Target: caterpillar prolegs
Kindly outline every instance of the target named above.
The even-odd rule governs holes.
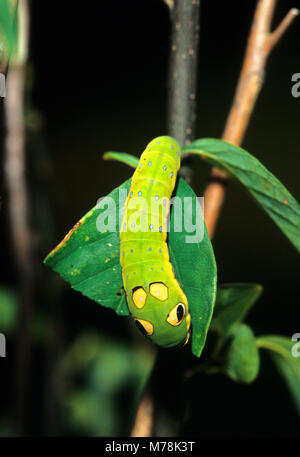
[[[130,312],[142,332],[158,345],[165,347],[171,347],[186,344],[190,335],[191,321],[187,299],[176,278],[169,257],[167,242],[167,223],[170,199],[175,185],[177,173],[180,166],[180,147],[174,139],[163,135],[151,141],[142,154],[138,166],[133,175],[131,185],[124,209],[124,214],[120,231],[120,259],[124,287]]]

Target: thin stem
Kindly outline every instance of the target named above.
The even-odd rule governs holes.
[[[147,437],[151,436],[153,423],[153,398],[151,394],[150,390],[147,386],[141,398],[136,416],[135,423],[131,433],[131,437]]]
[[[276,0],[259,0],[257,5],[249,37],[244,60],[232,106],[226,123],[222,138],[227,141],[237,145],[242,143],[252,113],[263,83],[265,65],[270,52],[294,19],[298,15],[298,10],[292,9],[274,32],[270,34],[270,28]],[[216,168],[212,168],[211,181],[205,191],[205,220],[209,235],[213,236],[216,225],[225,196],[228,177],[226,173]]]
[[[195,138],[196,104],[197,65],[198,57],[199,27],[199,18],[200,0],[187,1],[179,0],[174,0],[171,13],[172,21],[172,31],[170,55],[169,86],[168,119],[168,129],[170,136],[174,137],[180,145],[188,144]],[[187,182],[191,182],[192,174],[191,158],[187,156],[182,162],[180,173]]]
[[[28,383],[29,350],[30,342],[29,332],[32,309],[33,278],[32,273],[32,248],[31,244],[32,236],[28,220],[28,198],[25,174],[26,167],[25,148],[24,105],[24,92],[25,70],[27,55],[29,21],[27,0],[20,0],[18,6],[18,27],[19,33],[18,54],[11,59],[7,77],[7,87],[5,105],[6,127],[5,149],[4,170],[7,188],[11,238],[15,264],[18,273],[19,293],[18,337],[16,358],[15,413],[15,420],[19,433],[23,433],[26,421],[25,416],[26,391]]]

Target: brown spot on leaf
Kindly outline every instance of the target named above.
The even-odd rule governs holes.
[[[52,254],[59,250],[69,239],[75,230],[79,228],[82,224],[81,220],[80,222],[79,220],[67,234],[59,244],[52,250],[50,254]]]

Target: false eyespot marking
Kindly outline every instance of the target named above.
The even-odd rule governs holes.
[[[133,290],[132,299],[136,307],[139,309],[143,308],[145,304],[147,298],[147,294],[143,288],[142,287],[138,287],[134,289]]]
[[[135,320],[136,324],[139,329],[144,335],[149,336],[153,335],[154,329],[153,325],[148,321],[142,319],[138,319],[136,318]]]
[[[168,288],[164,283],[160,282],[158,282],[150,284],[150,294],[157,299],[161,301],[165,301],[168,297]]]
[[[178,303],[175,307],[171,309],[167,318],[167,322],[173,326],[175,326],[180,325],[184,317],[185,313],[185,305],[182,303]]]

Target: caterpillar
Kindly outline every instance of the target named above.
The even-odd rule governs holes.
[[[129,310],[139,329],[151,340],[157,345],[168,348],[187,344],[191,333],[191,320],[187,298],[175,276],[173,268],[170,262],[167,241],[167,224],[171,198],[180,164],[180,148],[178,144],[172,137],[162,136],[156,138],[149,143],[141,156],[137,167],[133,175],[129,192],[125,203],[123,219],[120,228],[120,260],[123,282]]]

